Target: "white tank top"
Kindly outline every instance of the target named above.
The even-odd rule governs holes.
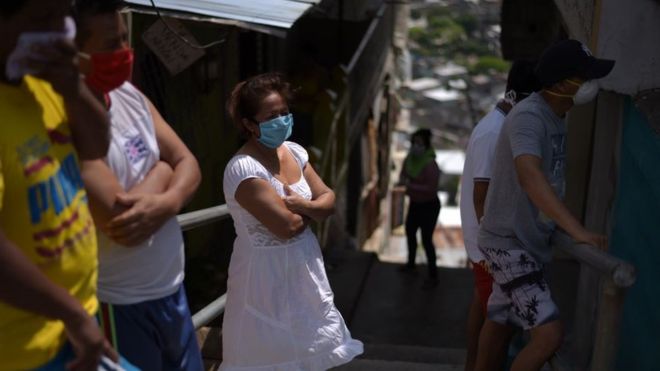
[[[181,231],[175,217],[171,217],[157,232],[141,245],[133,247],[126,247],[115,243],[99,230],[99,262],[98,295],[101,301],[116,304],[130,304],[162,298],[176,292],[184,279],[184,245]],[[111,123],[111,141],[106,161],[121,185],[127,191],[140,183],[160,158],[153,121],[147,102],[141,93],[130,83],[126,83],[109,93],[111,104],[109,112]]]

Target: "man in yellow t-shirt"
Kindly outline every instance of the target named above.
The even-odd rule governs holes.
[[[16,370],[35,369],[49,365],[65,351],[72,353],[67,362],[75,370],[95,370],[104,355],[116,361],[118,357],[105,341],[93,316],[98,306],[96,295],[97,257],[96,237],[78,167],[78,159],[101,158],[108,150],[108,121],[103,109],[81,83],[76,64],[76,50],[72,43],[61,38],[34,46],[20,63],[34,75],[11,81],[4,75],[9,56],[16,55],[18,36],[26,32],[57,32],[63,30],[65,17],[69,10],[70,0],[3,0],[0,4],[0,190],[0,330],[0,370]]]

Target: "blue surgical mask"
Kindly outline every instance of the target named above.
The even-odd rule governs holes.
[[[260,132],[259,142],[270,149],[276,149],[281,145],[291,136],[293,124],[293,119],[292,114],[287,114],[289,115],[282,116],[263,122],[259,124]]]

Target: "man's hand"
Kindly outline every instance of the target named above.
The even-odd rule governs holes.
[[[599,234],[593,233],[583,228],[574,236],[571,236],[579,243],[583,243],[594,246],[602,250],[606,250],[608,245],[607,236]]]
[[[288,184],[282,184],[286,195],[283,200],[287,208],[294,213],[302,215],[306,215],[309,205],[309,201],[305,199],[299,195],[290,188]]]
[[[177,209],[165,194],[129,194],[121,193],[117,195],[117,203],[129,208],[127,210],[112,219],[103,230],[112,240],[125,246],[135,246],[140,244],[145,241],[159,229],[163,224],[177,213]]]
[[[78,69],[77,50],[73,42],[63,39],[59,39],[49,44],[38,44],[33,47],[34,52],[39,56],[27,59],[25,62],[29,68],[39,71],[35,76],[49,82],[58,93],[62,95],[65,99],[78,97],[81,85],[81,81]]]
[[[67,370],[74,371],[96,371],[100,362],[101,357],[105,355],[115,362],[119,362],[119,356],[104,337],[96,321],[90,316],[85,313],[76,318],[65,323],[66,334],[68,339],[72,345],[76,358],[67,365]]]

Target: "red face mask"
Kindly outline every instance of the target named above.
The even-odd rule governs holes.
[[[124,48],[113,52],[97,53],[91,54],[90,58],[91,66],[91,72],[86,76],[85,80],[88,86],[94,91],[106,94],[122,85],[126,81],[130,79],[132,71],[134,57],[133,50],[129,48]]]

